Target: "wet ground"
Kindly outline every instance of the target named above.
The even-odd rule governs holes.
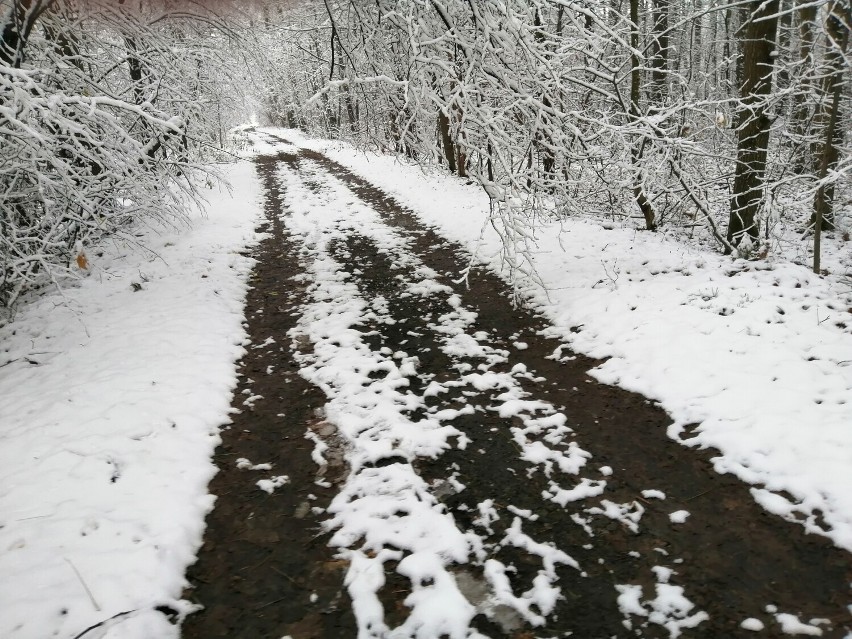
[[[668,415],[644,397],[597,382],[586,373],[599,362],[559,349],[561,342],[545,336],[548,323],[528,310],[513,307],[507,286],[485,271],[474,271],[467,286],[452,283],[469,258],[372,185],[316,152],[301,150],[260,157],[255,162],[266,191],[267,237],[259,247],[246,312],[251,345],[242,361],[232,426],[226,430],[215,461],[221,470],[209,488],[218,497],[197,564],[188,573],[192,588],[185,596],[205,606],[182,625],[184,638],[311,639],[357,637],[357,622],[344,581],[348,565],[329,544],[325,510],[346,477],[345,453],[324,417],[325,394],[300,376],[296,353],[310,348],[287,333],[296,326],[306,299],[305,266],[299,239],[288,232],[286,194],[276,171],[303,173],[306,161],[345,182],[354,196],[377,211],[385,222],[408,240],[411,251],[476,314],[474,330],[486,332],[491,349],[512,354],[490,370],[506,372],[522,360],[530,374],[515,376],[525,392],[565,413],[575,442],[593,457],[574,479],[590,487],[605,479],[606,491],[599,497],[555,502],[550,478],[522,458],[517,441],[518,419],[485,409],[458,415],[451,423],[472,442],[464,449],[453,448],[434,459],[418,458],[413,464],[461,529],[476,529],[491,556],[514,570],[508,574],[515,592],[527,591],[543,565],[539,556],[503,542],[517,512],[529,511],[538,517],[522,516],[526,535],[569,553],[581,567],[556,566],[561,597],[543,625],[534,627],[506,608],[475,616],[470,626],[488,637],[703,637],[783,637],[775,612],[795,615],[804,622],[819,618],[823,637],[845,637],[852,629],[849,607],[852,558],[822,537],[805,534],[802,527],[771,515],[755,504],[746,485],[712,469],[713,450],[694,450],[667,438]],[[365,300],[383,298],[393,320],[362,327],[371,348],[416,354],[420,363],[409,392],[422,395],[429,382],[448,383],[450,391],[425,398],[429,408],[492,405],[496,391],[452,384],[466,358],[447,355],[433,320],[451,311],[445,295],[414,299],[402,290],[414,274],[365,236],[354,232],[331,248]],[[642,586],[645,601],[666,581],[679,587],[705,619],[691,628],[619,610],[617,585]],[[388,561],[381,596],[386,622],[392,629],[406,620],[411,584]],[[452,567],[460,589],[474,605],[489,596],[480,561]],[[270,463],[289,483],[269,494],[257,488],[258,473],[237,465],[238,458]],[[329,443],[328,465],[319,468],[311,456],[315,444],[306,433]],[[501,517],[482,526],[480,505],[489,500]],[[739,627],[744,618],[758,618],[767,628],[759,634]],[[673,524],[668,515],[681,509],[691,513],[683,523]],[[650,488],[666,494],[664,501],[644,492]]]

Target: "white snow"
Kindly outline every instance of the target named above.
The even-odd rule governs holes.
[[[310,440],[314,443],[314,447],[311,453],[312,460],[319,466],[323,466],[327,464],[323,454],[330,447],[323,441],[313,431],[309,430],[305,434],[305,438]]]
[[[646,618],[648,622],[664,627],[669,633],[670,638],[675,639],[681,635],[684,629],[697,627],[700,623],[710,618],[705,611],[694,611],[695,605],[684,595],[684,588],[667,583],[675,573],[669,568],[657,566],[652,569],[657,579],[655,586],[655,598],[644,600],[644,590],[641,585],[621,584],[615,586],[618,593],[617,602],[620,611],[625,618],[625,624],[628,629],[632,628],[631,616]]]
[[[489,534],[493,534],[493,530],[490,525],[501,518],[494,507],[494,503],[492,499],[487,499],[477,504],[477,509],[479,512],[479,516],[472,521],[473,525],[484,528]]]
[[[243,470],[271,470],[273,466],[269,463],[264,463],[254,464],[249,460],[245,458],[238,458],[235,462],[237,468]]]
[[[758,619],[752,617],[744,620],[740,623],[740,627],[746,630],[757,632],[762,631],[766,626]]]
[[[93,272],[59,292],[37,295],[0,329],[0,552],[0,638],[73,637],[95,623],[104,639],[176,638],[178,632],[155,607],[166,604],[184,615],[192,606],[180,600],[186,568],[200,545],[204,517],[214,503],[206,487],[215,470],[210,461],[236,385],[235,363],[248,345],[242,324],[250,260],[240,253],[257,240],[260,186],[249,163],[229,167],[240,200],[212,191],[209,216],[194,215],[190,229],[141,230],[139,240],[155,253],[117,243],[85,249]],[[434,493],[465,488],[455,477],[428,485],[412,463],[452,448],[477,450],[475,441],[452,426],[453,419],[485,410],[513,420],[511,434],[529,474],[540,473],[549,480],[543,498],[561,506],[584,499],[595,503],[571,518],[591,536],[591,517],[608,517],[637,534],[645,508],[637,501],[618,503],[604,498],[608,480],[581,477],[592,456],[572,440],[567,417],[558,408],[523,391],[518,378],[537,380],[521,360],[529,344],[513,335],[509,351],[488,346],[489,335],[475,328],[477,315],[407,249],[404,241],[344,185],[307,160],[297,175],[283,168],[278,174],[290,213],[282,220],[304,243],[309,299],[292,339],[311,344],[300,356],[301,374],[327,394],[326,417],[342,447],[349,474],[325,514],[333,545],[350,564],[346,582],[363,639],[386,636],[482,639],[470,626],[475,615],[506,606],[535,627],[544,625],[562,595],[555,569],[563,564],[585,574],[566,551],[530,537],[522,527],[539,516],[531,510],[488,500],[479,503],[472,530],[462,531]],[[852,332],[847,328],[852,299],[840,280],[816,277],[794,264],[734,261],[628,228],[606,228],[591,220],[571,220],[538,228],[534,260],[549,295],[531,285],[522,290],[549,319],[565,347],[608,360],[593,372],[597,379],[643,393],[661,404],[674,418],[668,434],[688,445],[717,447],[716,468],[753,483],[752,496],[764,507],[852,550],[852,491],[848,491],[848,469],[852,464]],[[365,340],[365,324],[391,324],[387,298],[364,299],[332,254],[330,243],[356,232],[415,274],[402,295],[444,297],[452,310],[430,323],[458,378],[446,383],[430,382],[421,396],[408,390],[421,362],[408,352],[372,351]],[[486,223],[487,199],[475,187],[376,155],[364,156],[345,146],[304,140],[287,131],[298,143],[318,147],[391,193],[446,236],[478,250],[478,258],[500,272],[500,245]],[[668,566],[655,566],[653,594],[634,584],[618,584],[616,597],[626,625],[653,622],[675,637],[704,621]],[[378,593],[390,561],[410,582],[409,615],[400,628],[388,629]],[[485,540],[500,519],[511,524],[497,543],[541,563],[529,586],[513,587],[512,567],[488,557]],[[488,597],[482,602],[467,601],[452,566],[471,562],[483,565]],[[454,388],[490,393],[491,401],[423,411],[426,400]],[[783,633],[820,636],[824,621],[771,610]],[[316,464],[324,467],[329,444],[313,428],[305,432]],[[287,475],[265,472],[255,484],[270,495],[289,482]],[[233,463],[246,472],[272,471],[271,463],[239,459]],[[249,411],[260,396],[247,391],[239,402]],[[762,621],[750,617],[740,624],[745,630],[762,630]],[[690,513],[682,509],[668,515],[673,523],[683,523]],[[661,490],[642,490],[644,499],[666,499]],[[285,147],[257,141],[256,150],[278,151]],[[613,468],[597,465],[598,476],[610,478]],[[273,346],[271,337],[251,348]],[[506,363],[509,374],[490,369]],[[564,360],[560,346],[551,357]]]
[[[715,462],[718,472],[731,472],[765,492],[754,493],[759,502],[777,514],[831,538],[837,545],[852,551],[852,493],[849,489],[849,471],[852,461],[852,345],[852,289],[842,276],[818,277],[802,266],[777,258],[766,263],[736,260],[670,240],[664,233],[648,233],[591,219],[540,220],[534,236],[532,260],[548,293],[533,285],[521,286],[530,301],[553,322],[555,334],[572,349],[607,360],[592,372],[599,380],[633,390],[659,402],[674,420],[668,434],[687,445],[719,449]],[[488,224],[488,197],[477,187],[442,173],[426,173],[393,157],[361,153],[344,144],[306,139],[289,129],[281,133],[298,144],[316,148],[388,192],[443,235],[466,246],[495,271],[502,272],[499,237]],[[794,500],[778,497],[783,490]]]
[[[548,491],[543,492],[542,496],[546,499],[565,507],[567,503],[589,498],[603,494],[606,486],[605,481],[582,478],[578,484],[569,489],[564,489],[554,482],[550,481],[550,487]]]
[[[244,351],[243,306],[251,260],[239,254],[256,241],[259,184],[249,163],[242,162],[226,168],[240,200],[217,188],[209,191],[210,206],[206,216],[194,213],[188,228],[138,229],[136,239],[151,251],[116,241],[86,248],[92,273],[76,282],[65,282],[63,292],[46,291],[23,304],[13,320],[0,327],[0,596],[0,636],[9,639],[38,639],[76,636],[90,626],[114,618],[86,636],[128,639],[177,638],[177,631],[155,607],[165,604],[185,614],[191,607],[180,600],[185,572],[200,545],[205,515],[214,503],[206,488],[216,469],[210,461],[220,427],[227,423],[236,376],[236,361]]]
[[[798,616],[788,613],[778,613],[774,615],[777,622],[781,625],[781,629],[784,634],[793,635],[822,636],[823,633],[817,624],[827,622],[827,620],[811,620],[811,623],[805,623],[799,620]]]
[[[260,489],[269,494],[271,494],[278,488],[288,483],[289,483],[289,476],[285,475],[281,475],[277,476],[273,476],[267,479],[262,479],[257,481],[256,484]]]
[[[639,523],[645,511],[644,507],[636,501],[624,503],[616,503],[604,498],[600,503],[600,507],[593,507],[585,509],[587,513],[595,515],[601,515],[619,522],[636,535],[639,531]]]
[[[679,510],[669,514],[669,518],[672,523],[679,524],[685,523],[685,522],[690,515],[689,511],[683,510]]]

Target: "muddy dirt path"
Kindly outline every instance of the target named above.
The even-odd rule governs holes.
[[[438,585],[414,576],[406,561],[418,553],[411,542],[390,538],[376,545],[367,531],[340,541],[341,512],[368,494],[339,498],[364,473],[411,469],[426,484],[430,506],[476,542],[466,562],[442,558],[456,588],[473,607],[464,636],[513,637],[781,637],[783,623],[815,621],[824,637],[845,637],[852,627],[849,609],[852,558],[826,541],[761,510],[743,483],[712,471],[712,452],[688,449],[666,437],[667,415],[641,396],[598,383],[586,374],[597,362],[571,353],[547,335],[547,322],[529,311],[512,307],[506,285],[484,271],[473,272],[469,287],[452,283],[468,257],[375,187],[318,153],[291,147],[277,155],[257,158],[257,170],[265,185],[269,237],[260,246],[246,311],[252,344],[243,360],[233,422],[215,458],[220,470],[210,489],[218,498],[187,596],[206,607],[183,623],[183,637],[321,638],[371,636],[432,637],[417,618],[419,601]],[[400,386],[407,400],[406,427],[448,425],[455,432],[437,454],[416,454],[403,447],[370,458],[357,456],[358,445],[332,417],[342,391],[331,380],[321,389],[304,378],[316,379],[316,353],[328,346],[321,338],[312,344],[303,318],[317,299],[317,255],[304,250],[312,233],[298,229],[300,198],[316,197],[329,207],[366,207],[394,231],[390,244],[380,230],[338,226],[323,249],[365,311],[355,325],[360,339],[388,370],[409,370]],[[371,587],[380,611],[352,613],[353,598],[363,600],[355,559],[380,567],[381,578]],[[759,633],[740,627],[750,617],[766,627]],[[256,482],[283,476],[268,494]],[[669,517],[678,510],[690,513],[681,524]],[[381,617],[366,630],[364,619],[371,614]],[[394,511],[387,521],[411,521]],[[382,381],[374,369],[367,378]]]

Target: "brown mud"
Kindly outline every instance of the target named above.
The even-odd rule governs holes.
[[[307,429],[322,424],[319,412],[324,404],[323,393],[300,378],[287,331],[297,323],[304,286],[300,281],[299,247],[288,237],[280,220],[283,196],[273,174],[285,156],[260,156],[255,163],[265,188],[266,237],[258,247],[246,305],[247,331],[251,342],[240,364],[240,381],[235,393],[233,423],[222,434],[222,441],[214,460],[220,470],[209,487],[218,500],[207,520],[207,530],[198,563],[189,569],[188,578],[193,587],[184,595],[205,605],[204,611],[187,617],[182,628],[183,638],[276,639],[283,637],[336,639],[355,636],[355,622],[343,583],[346,566],[336,558],[311,508],[328,506],[332,491],[316,484],[316,466],[311,458],[312,442],[304,438]],[[280,474],[287,475],[290,482],[269,495],[258,488],[257,480]],[[272,463],[272,472],[238,469],[236,459],[245,458],[254,464]],[[255,395],[263,396],[248,407],[242,402]],[[271,337],[275,342],[260,347]]]
[[[346,566],[327,545],[329,536],[311,507],[326,508],[335,489],[319,487],[306,429],[322,429],[323,394],[299,377],[287,331],[296,323],[304,296],[298,247],[278,219],[286,213],[274,172],[279,163],[298,172],[301,159],[310,159],[341,180],[411,243],[411,250],[478,315],[474,329],[489,333],[492,347],[512,352],[508,362],[491,368],[502,373],[522,361],[539,381],[518,378],[530,396],[552,403],[567,416],[578,445],[593,455],[579,476],[608,482],[603,498],[620,503],[638,502],[645,510],[635,534],[618,521],[585,512],[598,499],[572,502],[563,507],[541,497],[550,482],[521,459],[509,428],[516,423],[487,409],[460,416],[451,423],[473,440],[466,450],[451,450],[434,460],[420,460],[416,465],[462,529],[473,529],[478,503],[491,498],[502,518],[491,524],[492,533],[476,528],[489,544],[490,555],[517,570],[510,575],[515,592],[527,591],[542,565],[539,557],[499,544],[514,518],[505,506],[532,510],[540,518],[523,521],[523,531],[538,541],[552,543],[578,561],[586,576],[566,565],[557,568],[563,597],[544,627],[532,628],[509,613],[492,620],[480,614],[472,625],[491,637],[670,637],[669,630],[633,616],[630,630],[616,605],[616,584],[643,585],[646,599],[653,598],[655,565],[674,569],[672,580],[709,619],[681,633],[686,638],[781,636],[780,626],[765,609],[769,604],[803,619],[826,618],[822,637],[845,637],[852,627],[849,609],[852,557],[823,538],[767,513],[755,503],[746,484],[712,469],[714,451],[690,449],[667,438],[668,415],[642,396],[598,383],[586,373],[600,362],[564,350],[560,362],[551,357],[560,342],[542,335],[549,324],[530,310],[513,307],[507,285],[481,268],[471,274],[469,288],[451,283],[470,258],[377,188],[317,152],[304,151],[258,158],[257,166],[266,188],[270,237],[260,245],[247,306],[247,327],[252,343],[242,361],[234,418],[215,457],[220,470],[210,489],[218,498],[198,561],[188,576],[194,588],[186,595],[206,607],[183,622],[184,638],[306,639],[356,636],[355,622],[343,582]],[[410,391],[417,394],[430,378],[440,382],[459,378],[454,366],[464,360],[446,357],[431,324],[450,309],[444,297],[412,300],[401,295],[409,272],[357,233],[332,249],[366,300],[382,295],[395,322],[364,326],[369,345],[419,356],[419,380],[413,377]],[[406,618],[407,579],[389,572],[381,597],[391,627]],[[465,386],[428,400],[455,409],[466,403],[482,407],[493,404],[492,391],[476,392]],[[481,566],[457,566],[457,579],[472,601],[481,595]],[[253,482],[270,474],[287,474],[291,482],[267,496]],[[236,469],[236,458],[273,463],[272,473]],[[739,623],[754,616],[767,626],[762,634],[743,630]],[[684,524],[673,525],[668,514],[681,508],[692,513]],[[466,487],[458,493],[440,482],[453,474]],[[665,501],[641,497],[646,488],[664,491]],[[588,520],[589,531],[571,519],[573,514]],[[248,407],[241,403],[254,394],[263,396]],[[515,352],[514,342],[523,340],[529,348]],[[612,476],[601,476],[600,466],[612,467]]]

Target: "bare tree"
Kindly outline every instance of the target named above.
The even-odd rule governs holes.
[[[601,214],[626,222],[635,217],[647,229],[668,227],[716,244],[725,252],[745,255],[764,229],[763,247],[779,245],[780,234],[811,217],[819,186],[832,202],[832,188],[847,189],[852,168],[842,126],[835,125],[831,144],[824,143],[835,86],[825,83],[840,68],[827,43],[835,41],[824,18],[844,4],[834,0],[799,3],[788,0],[721,2],[714,0],[576,3],[565,0],[508,0],[499,3],[462,0],[326,0],[297,6],[271,22],[268,48],[275,56],[268,86],[267,110],[274,121],[294,123],[318,134],[345,136],[361,147],[403,153],[421,163],[437,163],[480,184],[491,200],[495,225],[523,246],[529,227],[543,216]],[[329,127],[329,113],[356,114],[357,127]],[[836,120],[843,123],[847,82],[843,81]],[[828,158],[824,171],[807,157]],[[506,258],[521,270],[519,252]],[[781,46],[775,46],[779,25],[783,27]],[[800,157],[806,170],[792,171]]]
[[[808,150],[810,146],[805,142],[809,133],[812,105],[810,100],[812,92],[811,81],[807,71],[813,68],[813,58],[816,29],[814,24],[817,16],[818,6],[814,4],[806,4],[796,11],[798,22],[799,47],[798,64],[802,78],[799,89],[794,93],[793,100],[791,129],[796,137],[798,148],[796,155],[795,168],[796,172],[801,174],[808,170],[809,158]]]
[[[630,45],[631,49],[630,62],[630,105],[629,110],[630,118],[633,123],[638,123],[641,115],[641,84],[642,70],[640,62],[639,0],[630,0]],[[633,189],[635,200],[645,220],[646,229],[655,230],[657,225],[655,212],[645,192],[643,182],[642,159],[646,141],[644,137],[640,136],[631,147],[631,156],[633,167]],[[656,75],[652,93],[658,100],[661,96],[661,88],[655,81],[659,79]],[[662,52],[657,41],[658,59]],[[666,73],[661,73],[664,79]],[[660,73],[658,68],[655,73]]]
[[[748,14],[743,30],[742,51],[742,74],[739,92],[740,100],[737,118],[737,161],[727,236],[728,243],[738,246],[746,236],[757,244],[759,232],[756,220],[763,198],[764,176],[770,132],[768,101],[771,94],[774,61],[773,57],[778,19],[779,0],[755,0],[747,4]]]
[[[843,136],[843,130],[839,123],[844,74],[847,70],[845,64],[845,54],[848,47],[852,25],[852,8],[835,0],[831,5],[826,20],[826,31],[830,44],[826,57],[827,74],[825,78],[824,94],[827,98],[823,116],[824,134],[818,169],[818,187],[814,202],[814,256],[813,269],[816,274],[820,272],[820,254],[821,230],[834,228],[834,209],[833,204],[835,185],[833,181],[827,182],[828,173],[836,168],[839,158],[839,149]]]

